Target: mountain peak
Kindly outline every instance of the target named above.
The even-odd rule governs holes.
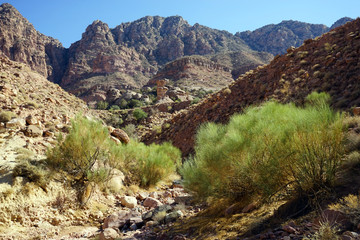
[[[355,20],[353,19],[348,17],[345,17],[341,18],[334,23],[330,28],[330,30],[345,24],[345,23]]]

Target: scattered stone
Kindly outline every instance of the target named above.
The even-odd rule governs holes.
[[[282,227],[283,230],[291,234],[292,233],[296,233],[296,229],[288,225],[286,225]]]
[[[157,192],[151,192],[149,195],[149,197],[154,198],[158,199],[157,198],[159,197]]]
[[[111,133],[111,135],[115,137],[121,141],[123,143],[128,144],[130,141],[130,139],[126,132],[121,129],[114,129]]]
[[[39,126],[34,125],[30,125],[25,129],[24,134],[29,137],[38,137],[43,136],[43,130],[38,127]]]
[[[100,240],[114,240],[119,237],[119,234],[116,232],[117,231],[111,228],[107,228],[102,232],[101,232],[100,236]]]
[[[115,142],[117,144],[121,144],[121,141],[117,138],[113,136],[110,136],[111,140]]]
[[[45,130],[43,133],[43,137],[54,137],[55,136],[54,132],[53,132],[49,130]]]
[[[113,169],[112,175],[111,179],[110,179],[108,184],[109,188],[112,192],[119,193],[120,193],[124,186],[123,182],[124,182],[125,177],[123,173],[119,170],[117,169]]]
[[[140,200],[145,200],[148,196],[148,194],[144,192],[138,192],[136,198]]]
[[[39,123],[38,120],[31,115],[30,115],[26,117],[25,120],[27,125],[37,125]]]
[[[26,124],[25,120],[20,118],[16,118],[12,119],[10,121],[6,122],[6,128],[10,128],[12,129],[20,127],[24,127]]]
[[[247,213],[251,212],[257,208],[257,204],[254,202],[252,203],[251,203],[244,207],[241,212],[243,213]]]
[[[147,197],[143,203],[143,205],[144,207],[155,208],[162,205],[162,203],[158,200],[152,197]]]
[[[120,198],[120,201],[122,205],[128,208],[133,208],[137,206],[137,199],[135,197],[129,196],[124,196]]]

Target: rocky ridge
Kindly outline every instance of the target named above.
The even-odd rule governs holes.
[[[253,49],[259,51],[263,51],[271,53],[275,55],[285,53],[287,49],[291,46],[298,47],[302,44],[304,40],[314,38],[319,36],[325,33],[334,28],[342,25],[349,21],[354,20],[350,18],[342,18],[335,22],[330,28],[322,24],[311,24],[298,21],[288,20],[290,21],[283,21],[278,24],[270,24],[260,28],[252,31],[239,32],[235,34],[242,39]]]
[[[155,133],[149,134],[142,139],[147,143],[170,141],[183,152],[184,157],[193,152],[194,138],[195,133],[200,124],[210,121],[225,124],[234,113],[241,112],[248,106],[260,104],[266,100],[275,99],[282,102],[294,102],[301,104],[306,96],[313,91],[325,91],[331,95],[333,108],[346,109],[360,105],[359,98],[359,67],[360,35],[359,31],[360,19],[357,19],[333,30],[314,40],[308,40],[300,47],[296,49],[290,48],[287,54],[276,57],[269,65],[255,69],[240,77],[227,88],[213,94],[197,105],[186,111],[181,111],[170,120],[165,123],[172,127],[162,129],[161,133]]]

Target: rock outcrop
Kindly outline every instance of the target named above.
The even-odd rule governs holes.
[[[247,106],[259,104],[267,100],[276,99],[281,102],[294,102],[302,104],[306,96],[313,91],[326,92],[331,95],[331,105],[337,109],[347,109],[360,105],[359,91],[360,87],[360,31],[360,18],[333,30],[319,38],[315,40],[308,40],[300,47],[296,49],[289,49],[287,54],[277,57],[268,65],[249,72],[241,77],[227,88],[213,94],[197,105],[193,106],[187,111],[182,111],[163,124],[172,127],[164,128],[156,133],[149,134],[142,139],[147,143],[170,141],[183,152],[184,157],[193,152],[196,131],[201,123],[208,122],[226,123],[234,113],[242,112]]]
[[[32,24],[26,19],[11,5],[7,3],[5,3],[0,6],[0,52],[14,61],[25,63],[33,69],[51,81],[58,83],[61,81],[66,66],[67,58],[66,60],[67,51],[58,40],[46,36],[36,31]]]
[[[329,29],[327,26],[320,24],[312,24],[296,21],[289,20],[291,21],[283,21],[278,24],[270,24],[260,28],[252,31],[239,32],[235,34],[242,39],[253,49],[257,51],[262,51],[269,52],[275,55],[285,53],[287,49],[291,46],[298,47],[302,44],[304,40],[314,38],[323,34],[329,31]]]

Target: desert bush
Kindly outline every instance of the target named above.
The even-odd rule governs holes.
[[[328,94],[314,93],[308,96],[306,108],[299,108],[292,104],[283,105],[275,102],[269,102],[259,107],[250,107],[243,114],[234,115],[227,125],[209,123],[202,125],[196,135],[195,156],[189,159],[183,166],[181,170],[186,188],[193,192],[200,197],[214,196],[220,198],[224,197],[240,199],[246,196],[259,196],[263,199],[273,195],[285,186],[291,185],[299,193],[311,194],[332,185],[344,150],[342,143],[344,137],[340,114],[333,112],[326,103],[329,99]]]
[[[128,103],[125,99],[121,99],[119,103],[120,104],[118,104],[121,109],[126,109],[128,104]]]
[[[136,126],[133,124],[127,124],[123,129],[128,135],[130,138],[135,140],[138,139],[138,135],[136,130]]]
[[[136,120],[139,121],[143,119],[147,118],[148,114],[141,109],[136,109],[133,111],[133,115]]]
[[[337,240],[341,239],[339,235],[337,234],[340,232],[336,225],[332,225],[327,221],[325,221],[321,223],[319,229],[313,234],[309,237],[305,237],[304,240]]]
[[[113,113],[105,119],[106,124],[107,124],[116,128],[120,128],[124,121],[123,120],[121,116],[117,113]]]
[[[0,122],[7,122],[11,120],[11,119],[15,117],[15,114],[13,112],[9,111],[1,111],[0,114]]]
[[[135,99],[131,99],[128,103],[127,107],[130,108],[134,108],[143,106],[143,102],[142,102],[139,100]]]
[[[89,183],[103,184],[110,178],[111,170],[115,165],[114,153],[109,150],[115,143],[110,140],[108,130],[99,122],[80,116],[76,116],[72,121],[71,129],[65,139],[60,135],[57,145],[53,148],[47,150],[47,162],[50,167],[57,170],[62,170],[69,174],[72,178],[81,195]]]
[[[335,210],[340,211],[347,215],[354,226],[357,226],[360,222],[360,195],[355,195],[351,194],[343,198],[337,203],[331,205],[330,208]]]
[[[142,143],[132,141],[128,144],[119,146],[119,150],[122,154],[122,169],[126,171],[128,178],[130,179],[128,184],[139,184],[144,187],[147,187],[151,185],[155,185],[158,181],[165,179],[176,171],[177,166],[180,162],[180,151],[169,143],[164,143],[161,145],[152,144],[148,146]]]
[[[96,108],[96,109],[103,110],[107,109],[109,104],[105,101],[99,101],[98,103],[97,101]]]
[[[115,111],[120,110],[120,107],[117,105],[111,105],[111,108],[110,106],[109,111]]]

